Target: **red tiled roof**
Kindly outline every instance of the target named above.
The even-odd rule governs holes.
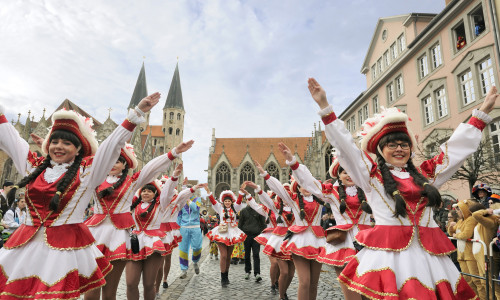
[[[141,136],[148,136],[151,130],[151,133],[152,137],[165,137],[165,135],[162,130],[162,126],[160,125],[148,125],[145,130],[141,133]]]

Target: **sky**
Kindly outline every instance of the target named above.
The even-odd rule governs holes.
[[[124,119],[141,66],[144,61],[149,93],[162,92],[160,103],[152,110],[150,124],[161,125],[162,111],[175,68],[178,62],[185,110],[184,140],[195,139],[194,147],[183,155],[185,176],[205,183],[207,179],[208,157],[213,127],[217,138],[250,137],[310,137],[314,124],[319,122],[318,110],[307,89],[307,78],[314,77],[322,84],[336,112],[341,113],[366,87],[366,80],[360,69],[379,18],[410,13],[439,13],[445,6],[445,0],[354,0],[350,1],[326,0],[245,0],[241,1],[217,0],[184,1],[146,0],[142,1],[120,0],[96,1],[3,0],[0,12],[0,104],[9,120],[16,120],[19,112],[23,124],[29,111],[39,120],[45,108],[47,117],[67,98],[103,123],[110,113],[113,120],[119,124]]]

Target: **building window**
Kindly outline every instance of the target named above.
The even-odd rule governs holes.
[[[181,115],[179,112],[177,115],[177,120],[181,120]]]
[[[383,69],[382,64],[382,58],[379,58],[377,61],[377,74],[380,74],[378,75],[382,74]]]
[[[428,96],[422,100],[424,112],[425,120],[425,125],[427,125],[433,122],[434,122],[434,117],[432,104],[432,100],[430,96]]]
[[[371,74],[372,80],[373,82],[376,78],[376,67],[374,64],[371,68]]]
[[[444,87],[441,87],[435,91],[435,97],[437,105],[437,111],[438,119],[440,119],[448,115],[447,101]]]
[[[482,95],[485,96],[488,92],[492,86],[495,86],[494,72],[493,71],[492,61],[490,57],[488,57],[478,63],[479,75]]]
[[[164,120],[168,117],[166,117],[166,113],[164,113],[164,118],[163,116]]]
[[[268,164],[265,169],[269,175],[278,179],[279,181],[280,177],[279,170],[278,166],[274,163],[272,163],[272,162]],[[264,182],[264,191],[270,190],[269,186],[267,184],[265,180]]]
[[[173,132],[173,128],[171,127],[169,127],[168,132],[171,136]]]
[[[392,82],[387,85],[387,98],[389,102],[390,103],[394,101],[394,82],[393,84]]]
[[[390,47],[391,62],[395,60],[397,56],[397,52],[396,43],[393,43]]]
[[[418,60],[419,71],[420,79],[422,79],[426,76],[428,75],[428,69],[427,54],[423,54]]]
[[[463,22],[460,22],[458,25],[453,28],[453,34],[456,45],[455,44],[456,51],[458,51],[462,49],[466,46],[467,42],[466,40],[465,27]]]
[[[216,185],[222,182],[226,182],[229,186],[231,182],[230,170],[227,164],[225,163],[221,163],[217,169],[216,172]]]
[[[470,15],[471,23],[473,27],[474,37],[476,37],[480,35],[484,32],[485,28],[485,24],[482,6],[479,6],[478,8],[473,11]]]
[[[387,68],[390,64],[390,62],[389,51],[385,51],[385,53],[383,55],[384,66]]]
[[[397,40],[399,53],[402,53],[406,48],[406,43],[404,35],[405,34],[401,34],[398,38]]]
[[[324,160],[325,162],[325,169],[326,179],[328,179],[332,178],[329,173],[329,170],[330,166],[333,162],[333,148],[330,144],[326,149]]]
[[[489,124],[491,140],[492,144],[493,152],[495,163],[500,163],[500,141],[499,137],[500,133],[500,120],[497,119]]]
[[[352,131],[355,131],[356,129],[356,125],[355,118],[354,114],[351,118],[351,123]]]
[[[463,103],[464,106],[469,104],[475,101],[474,85],[471,71],[470,69],[459,75],[460,88],[461,88]]]
[[[170,120],[174,120],[174,113],[172,112],[170,112],[169,117]]]
[[[379,111],[379,101],[378,96],[374,96],[376,97],[373,97],[373,111],[374,113],[378,113]]]
[[[396,78],[396,89],[397,97],[400,97],[404,92],[403,80],[401,75]]]
[[[349,132],[351,132],[351,123],[350,119],[346,121],[346,127]]]
[[[153,145],[156,146],[157,144],[157,139],[153,139]]]
[[[359,127],[360,125],[360,128],[363,123],[363,113],[361,109],[358,111],[358,117]]]
[[[179,127],[177,130],[176,128],[176,135],[179,136],[180,132],[180,131]]]
[[[440,45],[439,43],[435,45],[431,48],[431,52],[432,66],[434,70],[442,64],[441,52]]]
[[[365,122],[368,119],[369,115],[368,104],[365,104],[363,108],[363,118]]]
[[[255,182],[255,172],[253,168],[249,163],[245,163],[240,172],[240,185],[244,183],[242,182],[249,181]]]

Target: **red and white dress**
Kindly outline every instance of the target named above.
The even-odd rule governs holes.
[[[376,164],[354,144],[351,134],[346,129],[343,122],[337,119],[330,105],[320,112],[326,127],[326,135],[330,143],[337,149],[338,159],[350,176],[364,191],[371,206],[376,223],[374,228],[361,231],[357,234],[356,241],[365,247],[347,264],[338,279],[353,290],[371,299],[478,299],[447,255],[456,249],[434,221],[432,208],[427,206],[428,199],[420,196],[421,187],[417,186],[404,168],[391,170],[393,177],[399,184],[399,191],[407,205],[407,217],[394,217],[395,201],[385,193],[382,176]],[[460,124],[448,141],[441,146],[441,154],[420,164],[420,172],[429,179],[431,184],[438,188],[446,182],[457,170],[468,156],[476,151],[481,139],[485,122],[480,120],[492,120],[485,113],[475,111],[468,124]]]
[[[313,200],[313,196],[303,197],[305,216],[303,220],[300,217],[300,210],[299,201],[296,194],[290,195],[286,189],[282,185],[277,179],[267,174],[263,177],[271,190],[283,200],[283,203],[290,207],[294,217],[294,224],[288,227],[289,231],[293,232],[292,236],[281,244],[280,249],[283,254],[288,255],[294,254],[309,259],[317,260],[318,256],[326,242],[325,233],[323,229],[320,225],[321,219],[322,205]],[[285,218],[283,218],[286,223]]]
[[[96,240],[96,245],[109,261],[125,259],[129,259],[128,254],[131,253],[130,242],[129,229],[135,226],[133,218],[130,212],[130,207],[136,191],[147,183],[150,182],[162,172],[167,169],[176,156],[174,148],[171,152],[157,157],[144,166],[142,170],[135,173],[131,176],[127,176],[125,180],[119,188],[114,190],[111,194],[103,198],[98,197],[98,193],[103,190],[110,187],[120,179],[116,176],[109,176],[96,190],[94,205],[94,215],[85,222],[91,232]]]
[[[129,256],[131,260],[137,261],[147,259],[147,257],[156,252],[164,256],[168,254],[162,239],[166,237],[166,233],[160,229],[163,214],[165,210],[169,210],[174,206],[178,204],[183,206],[194,192],[192,188],[183,190],[178,196],[173,199],[172,200],[173,190],[176,181],[171,179],[170,177],[159,196],[159,200],[154,204],[154,208],[144,217],[139,216],[144,212],[147,212],[150,203],[143,202],[136,206],[132,214],[135,223],[135,227],[132,233],[136,234],[139,242],[139,253],[134,253],[130,250]],[[180,203],[182,200],[184,204]]]
[[[259,204],[251,197],[247,198],[247,204],[258,213],[266,218],[269,218],[269,222],[264,230],[258,236],[254,238],[255,241],[264,246],[266,245],[273,232],[277,225],[276,219],[276,215],[273,210],[269,209],[269,207],[275,207],[273,201],[268,194],[264,193],[260,188],[255,191],[258,193],[261,204]]]
[[[294,160],[291,167],[295,178],[300,186],[312,193],[325,202],[330,204],[331,209],[336,221],[336,226],[331,227],[326,231],[334,229],[346,231],[347,235],[344,242],[334,245],[329,243],[325,243],[318,256],[317,261],[323,263],[339,267],[343,266],[351,260],[357,252],[353,244],[354,238],[359,231],[371,228],[371,224],[370,215],[363,211],[358,198],[356,186],[345,187],[346,195],[346,210],[342,215],[340,212],[340,205],[338,189],[338,184],[332,188],[327,188],[314,178],[308,169],[304,165],[300,165]]]
[[[224,244],[230,246],[243,242],[246,238],[246,234],[241,230],[238,227],[237,219],[236,213],[242,209],[241,202],[241,198],[238,199],[234,205],[235,212],[231,209],[227,209],[228,218],[226,218],[224,209],[222,204],[215,199],[210,193],[209,198],[213,208],[218,215],[219,213],[219,225],[214,228],[208,232],[206,236],[212,241]],[[219,232],[219,226],[227,223],[227,231],[223,233]]]
[[[49,209],[50,200],[55,194],[57,185],[71,164],[54,164],[46,169],[33,181],[26,186],[25,198],[29,212],[25,223],[19,227],[0,250],[0,299],[23,299],[27,298],[42,299],[75,299],[85,292],[105,284],[104,276],[112,269],[111,265],[95,245],[93,236],[83,223],[84,213],[96,187],[102,183],[118,158],[122,147],[131,136],[135,124],[143,120],[132,110],[128,117],[99,147],[94,157],[84,158],[75,177],[61,197],[58,211],[54,212]],[[45,160],[29,150],[29,144],[21,138],[15,128],[1,114],[0,119],[0,148],[10,156],[20,174],[28,175]]]

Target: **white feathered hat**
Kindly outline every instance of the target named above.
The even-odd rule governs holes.
[[[222,191],[219,198],[222,203],[224,200],[224,198],[231,198],[232,202],[235,202],[236,200],[237,199],[235,194],[230,190],[224,190],[226,191]]]
[[[133,145],[126,143],[124,147],[121,149],[120,156],[124,157],[129,168],[134,169],[136,168],[138,164],[134,150]]]

